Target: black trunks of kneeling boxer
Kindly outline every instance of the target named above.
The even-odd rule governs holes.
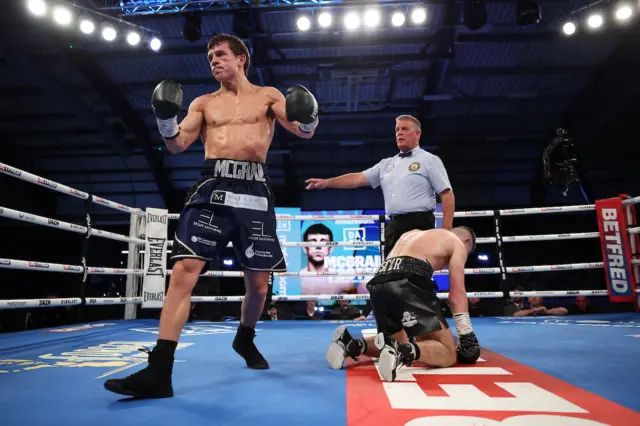
[[[456,347],[451,331],[443,315],[442,304],[434,291],[432,278],[433,269],[429,262],[408,256],[402,256],[389,259],[382,264],[374,278],[366,285],[370,292],[371,302],[379,333],[375,338],[353,339],[344,325],[335,330],[327,356],[327,360],[332,368],[337,369],[341,368],[346,357],[350,357],[357,361],[359,356],[363,354],[380,357],[379,366],[384,378],[391,381],[395,380],[396,371],[400,365],[408,365],[417,360],[436,367],[449,367],[457,362],[463,364],[474,363],[479,357],[480,349],[477,339],[473,331],[463,334],[459,333],[459,342]],[[436,347],[430,347],[429,354],[421,358],[420,341],[436,341]]]

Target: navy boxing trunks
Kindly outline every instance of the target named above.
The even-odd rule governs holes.
[[[433,270],[430,262],[407,256],[401,256],[387,259],[380,267],[373,278],[366,284],[370,294],[370,301],[379,332],[390,336],[404,329],[410,339],[442,329],[443,323],[446,330],[449,326],[443,316],[442,305],[434,290],[434,284],[432,280]]]
[[[274,199],[270,190],[266,164],[254,162],[225,159],[206,159],[200,179],[192,186],[187,195],[185,205],[180,215],[172,251],[172,261],[188,258],[205,260],[204,272],[208,269],[210,262],[232,241],[235,253],[243,268],[259,271],[286,272],[286,264],[276,232],[277,226],[274,205]]]

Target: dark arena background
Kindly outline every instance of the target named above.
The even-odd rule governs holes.
[[[151,0],[9,0],[0,5],[0,425],[47,424],[114,424],[264,425],[551,426],[639,425],[640,421],[639,383],[640,320],[636,287],[640,278],[640,252],[635,205],[640,202],[640,170],[637,166],[640,125],[640,3],[636,0],[342,0],[243,0],[213,1]],[[168,286],[176,222],[189,190],[200,177],[206,150],[200,138],[181,154],[170,154],[159,131],[150,99],[162,80],[176,80],[184,90],[180,123],[193,99],[220,89],[207,58],[207,42],[217,34],[234,34],[247,45],[251,59],[247,77],[253,85],[274,87],[285,96],[293,85],[305,86],[317,98],[319,123],[312,138],[300,139],[277,123],[266,161],[287,273],[271,273],[265,308],[256,328],[256,343],[272,367],[265,371],[250,370],[230,347],[240,320],[245,289],[241,264],[232,247],[221,248],[194,289],[188,321],[182,332],[173,373],[174,399],[123,399],[103,389],[103,381],[133,373],[146,365],[147,355],[137,349],[156,345],[163,293],[146,293],[151,231],[145,231],[146,214],[164,213],[166,245],[159,265]],[[396,382],[386,382],[378,372],[378,359],[364,355],[333,371],[324,359],[336,327],[345,324],[355,338],[377,335],[366,284],[384,259],[380,243],[389,219],[381,188],[307,190],[307,180],[361,172],[398,153],[395,130],[397,116],[411,115],[421,123],[420,147],[443,161],[455,198],[454,226],[471,226],[478,237],[477,249],[467,258],[465,281],[471,320],[482,349],[478,363],[437,369],[418,363],[401,368]],[[309,244],[304,245],[305,230],[322,223],[332,232],[324,246],[328,277],[305,278]],[[443,271],[434,276],[446,320],[457,337],[448,297],[449,279]],[[443,205],[438,197],[436,227],[442,227]],[[614,220],[607,206],[621,213]],[[541,303],[546,314],[534,314]]]

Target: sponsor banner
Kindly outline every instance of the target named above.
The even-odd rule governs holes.
[[[161,308],[163,305],[166,283],[167,242],[168,226],[167,210],[151,208],[147,208],[146,213],[146,231],[145,260],[142,299],[142,308]]]
[[[609,425],[614,426],[640,424],[639,413],[556,378],[497,354],[483,349],[479,362],[471,366],[458,366],[450,368],[430,369],[414,363],[412,367],[405,367],[399,370],[397,380],[391,383],[382,381],[377,369],[377,364],[365,363],[355,366],[349,359],[347,370],[347,425],[382,424],[389,426],[529,426],[533,425],[556,426],[564,425],[581,426]]]
[[[609,294],[609,299],[613,302],[636,302],[636,282],[631,266],[631,255],[629,235],[626,230],[625,210],[621,197],[596,200],[596,208],[605,272]]]

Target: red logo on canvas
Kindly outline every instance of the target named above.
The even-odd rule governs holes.
[[[348,426],[365,425],[405,426],[528,426],[533,425],[556,426],[568,424],[575,426],[623,425],[640,424],[640,414],[632,410],[492,352],[483,350],[481,361],[472,366],[464,366],[445,369],[429,369],[415,366],[401,369],[395,383],[382,381],[373,363],[351,365],[347,370],[347,422]]]

